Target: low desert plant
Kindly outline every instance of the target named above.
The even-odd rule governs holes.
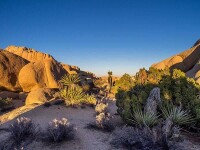
[[[80,105],[83,100],[84,102],[85,98],[85,94],[82,89],[81,87],[77,86],[73,88],[69,88],[60,90],[60,94],[62,98],[64,98],[66,105],[69,106]]]
[[[18,118],[14,121],[14,123],[10,125],[9,130],[10,134],[10,138],[8,138],[14,141],[14,143],[19,144],[23,141],[27,140],[28,138],[32,139],[35,138],[35,137],[39,130],[38,130],[39,128],[34,124],[30,118],[22,117]]]
[[[170,118],[172,121],[173,125],[183,125],[188,124],[194,122],[194,118],[190,115],[188,111],[184,110],[180,107],[175,106],[173,105],[168,104],[160,106],[160,108],[162,112],[163,116],[165,119]]]
[[[87,126],[87,128],[92,129],[100,130],[104,131],[109,132],[113,131],[115,128],[112,121],[109,113],[101,113],[97,115],[96,116],[96,122],[89,123]]]
[[[13,98],[1,98],[0,96],[0,108],[4,108],[8,106],[11,106],[13,104],[12,99]]]
[[[163,136],[154,133],[155,131],[150,130],[147,128],[146,127],[142,128],[136,128],[132,127],[128,126],[130,127],[123,127],[122,129],[116,130],[113,134],[113,139],[111,140],[111,144],[115,147],[125,147],[131,150],[134,149],[140,150],[138,149],[147,150],[165,150],[165,143],[163,143],[161,137]],[[161,134],[161,132],[157,132],[160,134]],[[159,138],[157,137],[154,136],[159,136]],[[161,130],[156,130],[159,131]]]
[[[151,127],[157,124],[158,120],[158,118],[157,114],[153,113],[154,112],[149,112],[143,111],[139,108],[138,108],[134,110],[133,111],[133,119],[131,119],[132,123],[133,123],[139,126],[144,126]]]
[[[95,110],[97,114],[103,113],[108,111],[108,104],[100,103],[96,105]]]
[[[85,97],[85,101],[84,99],[83,103],[91,105],[94,105],[92,106],[96,105],[96,103],[97,101],[95,96],[93,95],[86,94]]]
[[[52,142],[60,142],[65,140],[69,140],[73,139],[74,135],[74,130],[75,132],[73,125],[72,126],[66,118],[62,118],[61,120],[54,119],[53,121],[49,122],[49,124],[45,132],[43,138],[44,136],[45,141]]]
[[[61,78],[60,83],[65,86],[72,87],[79,83],[80,82],[80,78],[78,74],[67,74],[69,75],[65,75]]]

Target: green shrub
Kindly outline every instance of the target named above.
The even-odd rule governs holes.
[[[133,119],[131,120],[132,122],[133,123],[141,127],[146,127],[144,126],[151,127],[152,127],[157,124],[158,120],[158,118],[157,114],[153,113],[149,113],[149,112],[142,111],[142,109],[138,108],[134,110],[133,113]]]
[[[70,87],[70,86],[74,86],[80,82],[80,78],[78,74],[67,74],[69,75],[65,75],[61,78],[60,82],[62,85]]]
[[[193,122],[194,122],[194,118],[190,115],[188,111],[184,110],[180,107],[175,106],[173,105],[168,104],[160,106],[160,108],[162,112],[163,116],[165,119],[170,118],[172,121],[174,125],[182,125],[189,124]]]
[[[161,99],[165,102],[169,102],[176,106],[182,106],[183,110],[188,110],[198,123],[200,123],[200,101],[199,99],[200,85],[194,81],[194,79],[186,77],[182,71],[175,69],[170,72],[169,69],[159,70],[154,68],[150,68],[149,70],[142,69],[136,74],[134,82],[132,84],[128,84],[131,80],[130,76],[125,75],[115,83],[123,88],[119,88],[115,96],[116,98],[116,104],[118,108],[118,112],[124,120],[128,123],[132,116],[135,108],[139,107],[143,108],[149,95],[151,90],[155,87],[159,87],[160,89]]]
[[[77,86],[76,86],[72,88],[68,88],[60,90],[60,94],[63,99],[64,97],[65,102],[67,106],[71,106],[80,105],[83,100],[84,102],[85,98],[85,94],[82,89],[81,87]]]

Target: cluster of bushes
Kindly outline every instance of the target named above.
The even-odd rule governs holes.
[[[87,92],[89,89],[89,85],[85,85],[85,84],[81,86],[80,83],[80,79],[79,75],[75,74],[70,74],[63,76],[60,82],[62,85],[61,90],[60,88],[59,96],[65,100],[65,104],[68,106],[75,106],[84,104],[91,105],[96,105],[96,99],[94,95],[90,94],[87,93]]]
[[[123,132],[117,137],[112,141],[115,146],[119,144],[127,146],[132,149],[132,148],[141,149],[168,149],[172,146],[174,149],[172,142],[178,142],[182,140],[180,133],[180,126],[190,124],[194,122],[193,116],[186,110],[181,107],[183,106],[176,106],[171,103],[165,103],[160,97],[160,89],[156,87],[151,90],[150,94],[146,102],[143,107],[138,106],[130,110],[130,117],[126,118],[129,124],[133,125],[135,127],[126,128],[120,132]],[[126,129],[127,130],[131,133],[127,133],[126,134]],[[123,133],[125,131],[125,136]]]
[[[22,117],[15,119],[14,123],[9,126],[8,131],[10,133],[8,139],[1,145],[0,149],[24,149],[24,147],[30,143],[35,139],[40,140],[44,142],[54,143],[61,142],[65,140],[71,140],[74,138],[75,132],[75,128],[69,122],[66,118],[62,118],[61,120],[54,119],[53,121],[49,122],[48,127],[45,129],[46,130],[41,132],[39,125],[35,124],[30,118]]]
[[[190,111],[191,115],[193,115],[197,124],[200,124],[200,102],[199,98],[200,86],[191,78],[186,77],[184,72],[176,69],[170,72],[170,69],[160,70],[151,67],[148,71],[143,68],[137,73],[135,77],[132,77],[126,74],[122,78],[116,82],[116,86],[117,90],[116,97],[117,101],[116,102],[118,108],[118,112],[127,123],[130,123],[130,119],[132,118],[134,110],[140,108],[143,110],[151,90],[155,87],[160,87],[160,96],[164,103],[175,106],[179,106],[185,110]]]

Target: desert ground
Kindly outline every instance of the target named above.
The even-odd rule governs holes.
[[[70,122],[70,123],[74,125],[76,130],[75,136],[73,141],[69,141],[56,144],[49,144],[35,140],[27,146],[25,146],[25,149],[41,149],[45,150],[54,149],[61,149],[77,150],[81,149],[86,150],[110,150],[114,148],[110,145],[110,141],[112,138],[112,133],[108,132],[103,132],[99,130],[89,129],[87,128],[87,124],[95,121],[95,111],[93,107],[86,106],[85,108],[67,108],[62,105],[53,105],[49,107],[46,107],[42,105],[40,106],[23,106],[23,111],[27,111],[18,116],[16,117],[24,116],[32,119],[36,124],[40,125],[42,131],[46,127],[49,122],[56,118],[59,119],[63,118],[67,118]],[[119,128],[124,126],[124,124],[121,119],[116,113],[116,108],[115,101],[109,99],[109,110],[113,118],[114,125]],[[14,118],[10,121],[9,119],[16,115],[17,109],[19,112],[20,107],[10,112],[2,114],[0,118],[1,120],[5,120],[1,124],[0,129],[4,129],[14,122]],[[2,142],[8,134],[8,133],[3,130],[0,130],[1,133],[0,136]],[[14,111],[14,115],[13,114]]]

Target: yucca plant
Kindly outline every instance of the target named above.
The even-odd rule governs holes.
[[[86,94],[85,96],[85,100],[82,102],[86,104],[96,105],[96,103],[97,101],[95,96],[93,95]]]
[[[133,116],[132,114],[133,119],[131,119],[132,123],[137,125],[140,126],[144,126],[151,127],[157,124],[158,120],[158,115],[152,112],[147,112],[141,110],[143,109],[139,108],[136,108],[138,109],[133,110]]]
[[[171,118],[172,121],[174,125],[183,125],[191,123],[195,120],[194,119],[189,113],[189,111],[185,110],[184,110],[180,107],[175,106],[171,104],[167,104],[165,105],[161,105],[160,108],[162,112],[163,116],[165,119],[170,118]]]
[[[78,74],[69,74],[65,75],[61,78],[60,83],[65,86],[72,87],[79,83],[80,82],[80,78]]]
[[[60,94],[62,98],[64,98],[66,105],[69,106],[80,105],[85,99],[85,94],[82,89],[82,88],[78,86],[74,86],[76,87],[64,89],[60,90]]]

